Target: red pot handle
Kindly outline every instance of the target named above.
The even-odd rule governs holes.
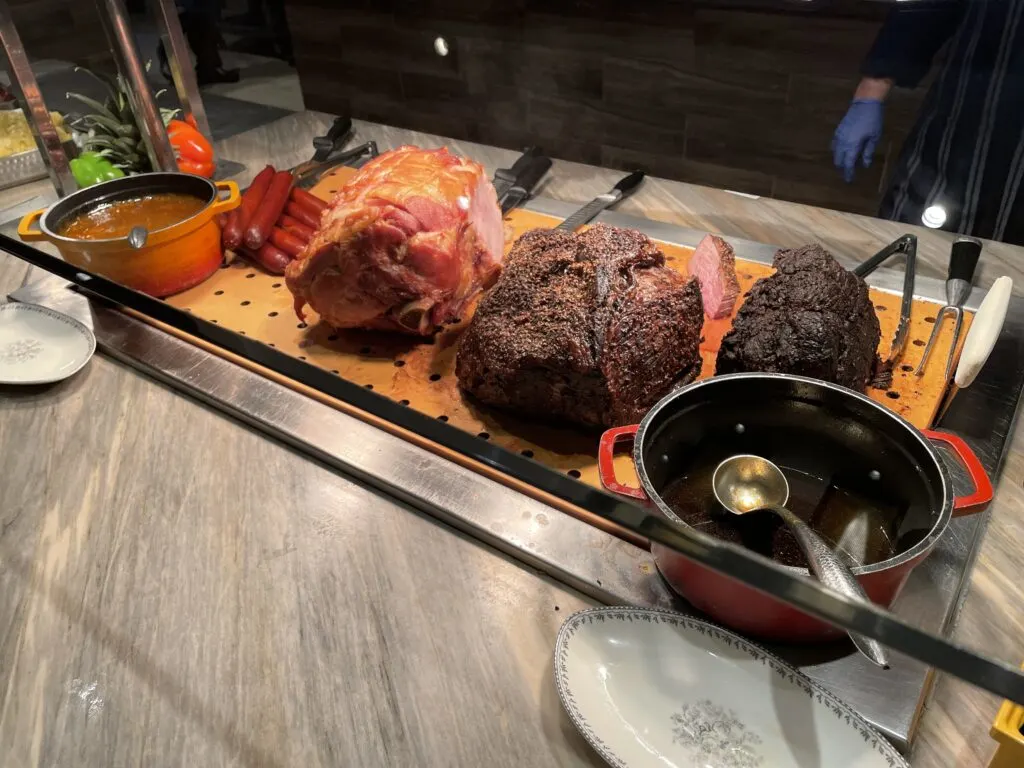
[[[953,451],[966,469],[974,485],[973,494],[955,497],[953,507],[953,518],[983,511],[987,508],[993,497],[993,487],[989,478],[978,457],[962,438],[952,433],[933,430],[921,430],[928,439],[943,443]]]
[[[602,434],[599,444],[598,460],[599,476],[604,487],[613,493],[641,500],[647,500],[646,495],[642,489],[628,486],[619,483],[616,479],[614,465],[614,450],[616,444],[628,441],[632,442],[640,425],[630,425],[608,429]]]

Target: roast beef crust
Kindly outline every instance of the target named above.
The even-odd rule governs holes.
[[[598,225],[578,234],[555,230],[534,230],[523,235],[512,248],[499,281],[483,300],[463,336],[455,367],[460,386],[485,403],[535,417],[552,417],[586,425],[609,426],[637,422],[655,402],[676,386],[692,381],[699,373],[703,308],[697,281],[666,267],[663,253],[641,232]]]
[[[844,268],[820,245],[809,245],[794,249],[782,249],[774,257],[775,274],[755,283],[736,316],[732,329],[724,337],[717,357],[716,374],[750,371],[777,372],[812,377],[863,391],[872,377],[876,364],[880,327],[864,281]]]

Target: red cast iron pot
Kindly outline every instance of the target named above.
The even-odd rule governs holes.
[[[830,480],[837,487],[856,492],[861,498],[874,499],[892,516],[891,530],[897,554],[881,562],[852,569],[873,602],[889,607],[915,567],[931,552],[953,517],[984,511],[992,499],[992,485],[974,452],[959,437],[945,432],[920,431],[887,408],[852,390],[817,380],[780,374],[744,373],[713,377],[677,390],[659,401],[638,425],[610,429],[600,438],[599,465],[602,482],[609,491],[653,504],[670,520],[687,525],[663,500],[661,494],[671,482],[686,475],[688,467],[716,462],[734,454],[754,454],[768,458],[784,469]],[[774,598],[655,544],[650,548],[660,571],[670,585],[695,607],[736,630],[774,640],[808,642],[839,637],[841,631]],[[944,443],[965,467],[976,489],[969,495],[954,497],[951,481],[932,441]],[[633,458],[642,488],[626,487],[615,480],[613,457],[615,444],[633,439]],[[794,572],[810,576],[806,569],[792,568]]]

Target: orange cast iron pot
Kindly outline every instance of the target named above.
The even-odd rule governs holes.
[[[27,214],[19,223],[18,235],[25,242],[47,241],[53,243],[67,262],[104,276],[129,287],[156,297],[165,297],[195,286],[213,274],[222,262],[221,235],[217,216],[238,206],[240,202],[239,190],[235,182],[214,182],[195,175],[172,172],[158,172],[114,179],[76,192],[46,209]],[[161,193],[185,194],[206,201],[206,206],[195,215],[178,223],[149,233],[145,245],[139,249],[132,249],[126,237],[100,240],[88,240],[65,237],[58,234],[62,222],[107,203],[152,195]]]

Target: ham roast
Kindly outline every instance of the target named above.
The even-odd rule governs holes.
[[[305,304],[310,306],[333,327],[388,330],[421,335],[433,334],[435,327],[458,317],[469,300],[497,279],[503,256],[503,224],[494,188],[480,164],[453,155],[445,149],[427,150],[405,145],[371,160],[335,195],[322,217],[320,226],[300,256],[286,270],[286,285],[295,297],[295,309],[301,320]]]

